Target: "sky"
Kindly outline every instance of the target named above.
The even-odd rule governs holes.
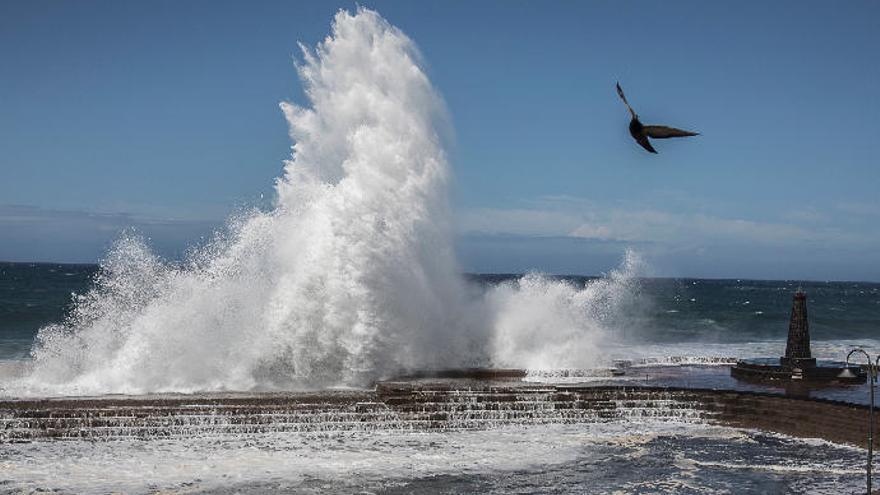
[[[880,70],[875,51],[880,44],[880,3],[873,1],[833,2],[543,2],[362,1],[406,33],[420,47],[430,78],[448,105],[455,136],[450,153],[457,246],[464,271],[599,274],[614,268],[627,248],[643,254],[650,276],[880,281],[880,163],[877,158]],[[132,228],[147,235],[160,254],[178,258],[238,210],[272,205],[273,184],[291,148],[279,101],[306,102],[293,66],[300,42],[312,46],[326,36],[334,12],[357,7],[349,2],[71,1],[0,1],[0,260],[79,262],[98,261],[121,230]],[[700,131],[700,137],[655,142],[659,155],[646,154],[628,135],[629,115],[613,89],[618,80],[643,121]]]

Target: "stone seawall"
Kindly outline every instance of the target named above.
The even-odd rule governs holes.
[[[762,430],[865,447],[868,407],[827,400],[803,399],[763,393],[640,386],[594,386],[534,385],[506,381],[446,380],[385,382],[370,391],[337,391],[306,393],[222,394],[127,396],[0,401],[0,442],[87,438],[92,439],[157,438],[182,436],[295,432],[330,434],[387,429],[404,430],[480,429],[509,424],[587,423],[596,422],[668,422],[703,423]]]
[[[702,409],[713,412],[713,423],[734,427],[757,429],[799,437],[824,439],[832,442],[867,447],[869,410],[867,406],[835,401],[819,399],[795,398],[772,394],[726,391],[703,390],[691,392],[698,394]],[[876,432],[880,432],[880,420],[875,413],[874,426]],[[880,447],[880,442],[875,434],[874,443],[875,449]]]

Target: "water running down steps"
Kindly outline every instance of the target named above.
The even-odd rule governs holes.
[[[0,442],[62,438],[115,439],[133,438],[154,439],[197,436],[223,438],[265,433],[346,434],[368,431],[403,431],[480,430],[519,425],[621,423],[626,424],[706,424],[756,429],[859,446],[865,441],[867,407],[832,400],[785,397],[777,394],[724,390],[637,386],[534,385],[521,382],[461,379],[381,382],[373,391],[336,391],[250,394],[240,393],[20,400],[0,401]]]

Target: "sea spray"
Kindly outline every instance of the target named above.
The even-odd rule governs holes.
[[[374,380],[410,369],[494,365],[533,367],[581,366],[599,358],[595,350],[606,330],[607,314],[615,311],[635,272],[634,256],[609,277],[578,287],[536,275],[480,293],[463,281],[453,252],[448,199],[449,170],[439,130],[446,128],[444,105],[424,72],[414,43],[374,12],[360,7],[354,15],[341,10],[334,19],[332,33],[312,51],[304,47],[299,70],[309,105],[282,104],[294,143],[292,156],[276,183],[277,201],[271,212],[252,211],[230,221],[227,230],[207,245],[193,250],[183,265],[163,264],[137,236],[122,236],[108,254],[91,291],[78,299],[67,321],[41,329],[28,374],[0,391],[5,395],[52,395],[309,388],[368,385]]]
[[[491,308],[493,333],[491,341],[493,360],[497,365],[520,367],[534,370],[566,368],[588,368],[610,364],[610,359],[601,355],[604,345],[621,337],[612,331],[628,324],[620,317],[632,309],[639,283],[638,275],[644,262],[635,251],[627,251],[622,265],[605,277],[594,279],[580,285],[535,274],[528,274],[515,281],[502,284],[487,292],[487,301]]]

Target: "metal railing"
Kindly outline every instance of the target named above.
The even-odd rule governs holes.
[[[853,373],[849,370],[850,360],[851,356],[856,353],[860,353],[866,357],[867,361],[867,370],[869,377],[869,395],[870,397],[869,410],[868,451],[866,468],[867,472],[866,480],[867,492],[870,495],[872,491],[872,469],[873,447],[874,425],[873,415],[874,413],[874,388],[876,380],[876,372],[879,365],[880,367],[880,355],[877,356],[876,360],[872,360],[870,355],[864,350],[860,348],[850,350],[846,358],[846,364],[847,368],[841,373],[841,376]]]

